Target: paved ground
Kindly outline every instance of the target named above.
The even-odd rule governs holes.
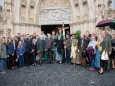
[[[82,68],[78,66],[74,67],[76,66],[65,64],[59,64],[53,63],[55,64],[43,64],[42,66],[36,65],[38,66],[30,66],[23,69],[17,69],[9,71],[4,75],[0,75],[0,86],[115,86],[115,70],[111,70],[111,71],[101,75],[94,71],[89,71],[88,68]]]

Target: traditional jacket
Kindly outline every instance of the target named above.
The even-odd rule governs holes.
[[[111,40],[109,36],[110,35],[106,35],[103,39],[102,44],[102,53],[104,50],[108,53],[111,52],[112,47],[111,44]]]
[[[76,53],[77,55],[76,51],[78,50],[78,40],[74,38],[72,39],[71,52],[71,58],[76,58]]]
[[[67,38],[69,39],[65,39],[65,43],[66,49],[71,49],[71,45],[72,43],[71,38]]]
[[[6,45],[4,44],[0,44],[0,58],[7,58],[6,51]]]

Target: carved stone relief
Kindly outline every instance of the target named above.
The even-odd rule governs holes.
[[[71,10],[68,8],[60,8],[56,9],[41,9],[40,13],[41,13],[40,17],[41,15],[41,22],[44,22],[42,23],[47,22],[45,23],[49,22],[53,22],[64,21],[71,21]]]

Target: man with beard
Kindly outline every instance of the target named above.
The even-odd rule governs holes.
[[[72,42],[70,36],[70,34],[68,32],[66,35],[66,40],[65,38],[64,45],[65,53],[66,63],[70,64],[71,62],[70,56],[71,52],[71,46]]]

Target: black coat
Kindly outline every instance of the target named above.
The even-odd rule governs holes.
[[[25,42],[26,52],[30,53],[32,49],[31,44],[31,40],[27,38],[26,40],[25,38]]]
[[[63,47],[63,40],[57,40],[57,51],[60,55],[62,53]]]
[[[31,52],[33,53],[31,54],[36,54],[37,52],[37,43],[32,42],[31,46],[32,48]],[[32,51],[33,50],[35,51]]]
[[[50,44],[50,49],[54,49],[54,41],[51,37],[50,40],[47,38],[45,40],[45,49],[48,50],[48,44]]]
[[[45,48],[44,44],[45,46],[44,40],[42,40],[39,38],[38,37],[37,44],[37,51],[39,52],[43,52],[43,51]]]

